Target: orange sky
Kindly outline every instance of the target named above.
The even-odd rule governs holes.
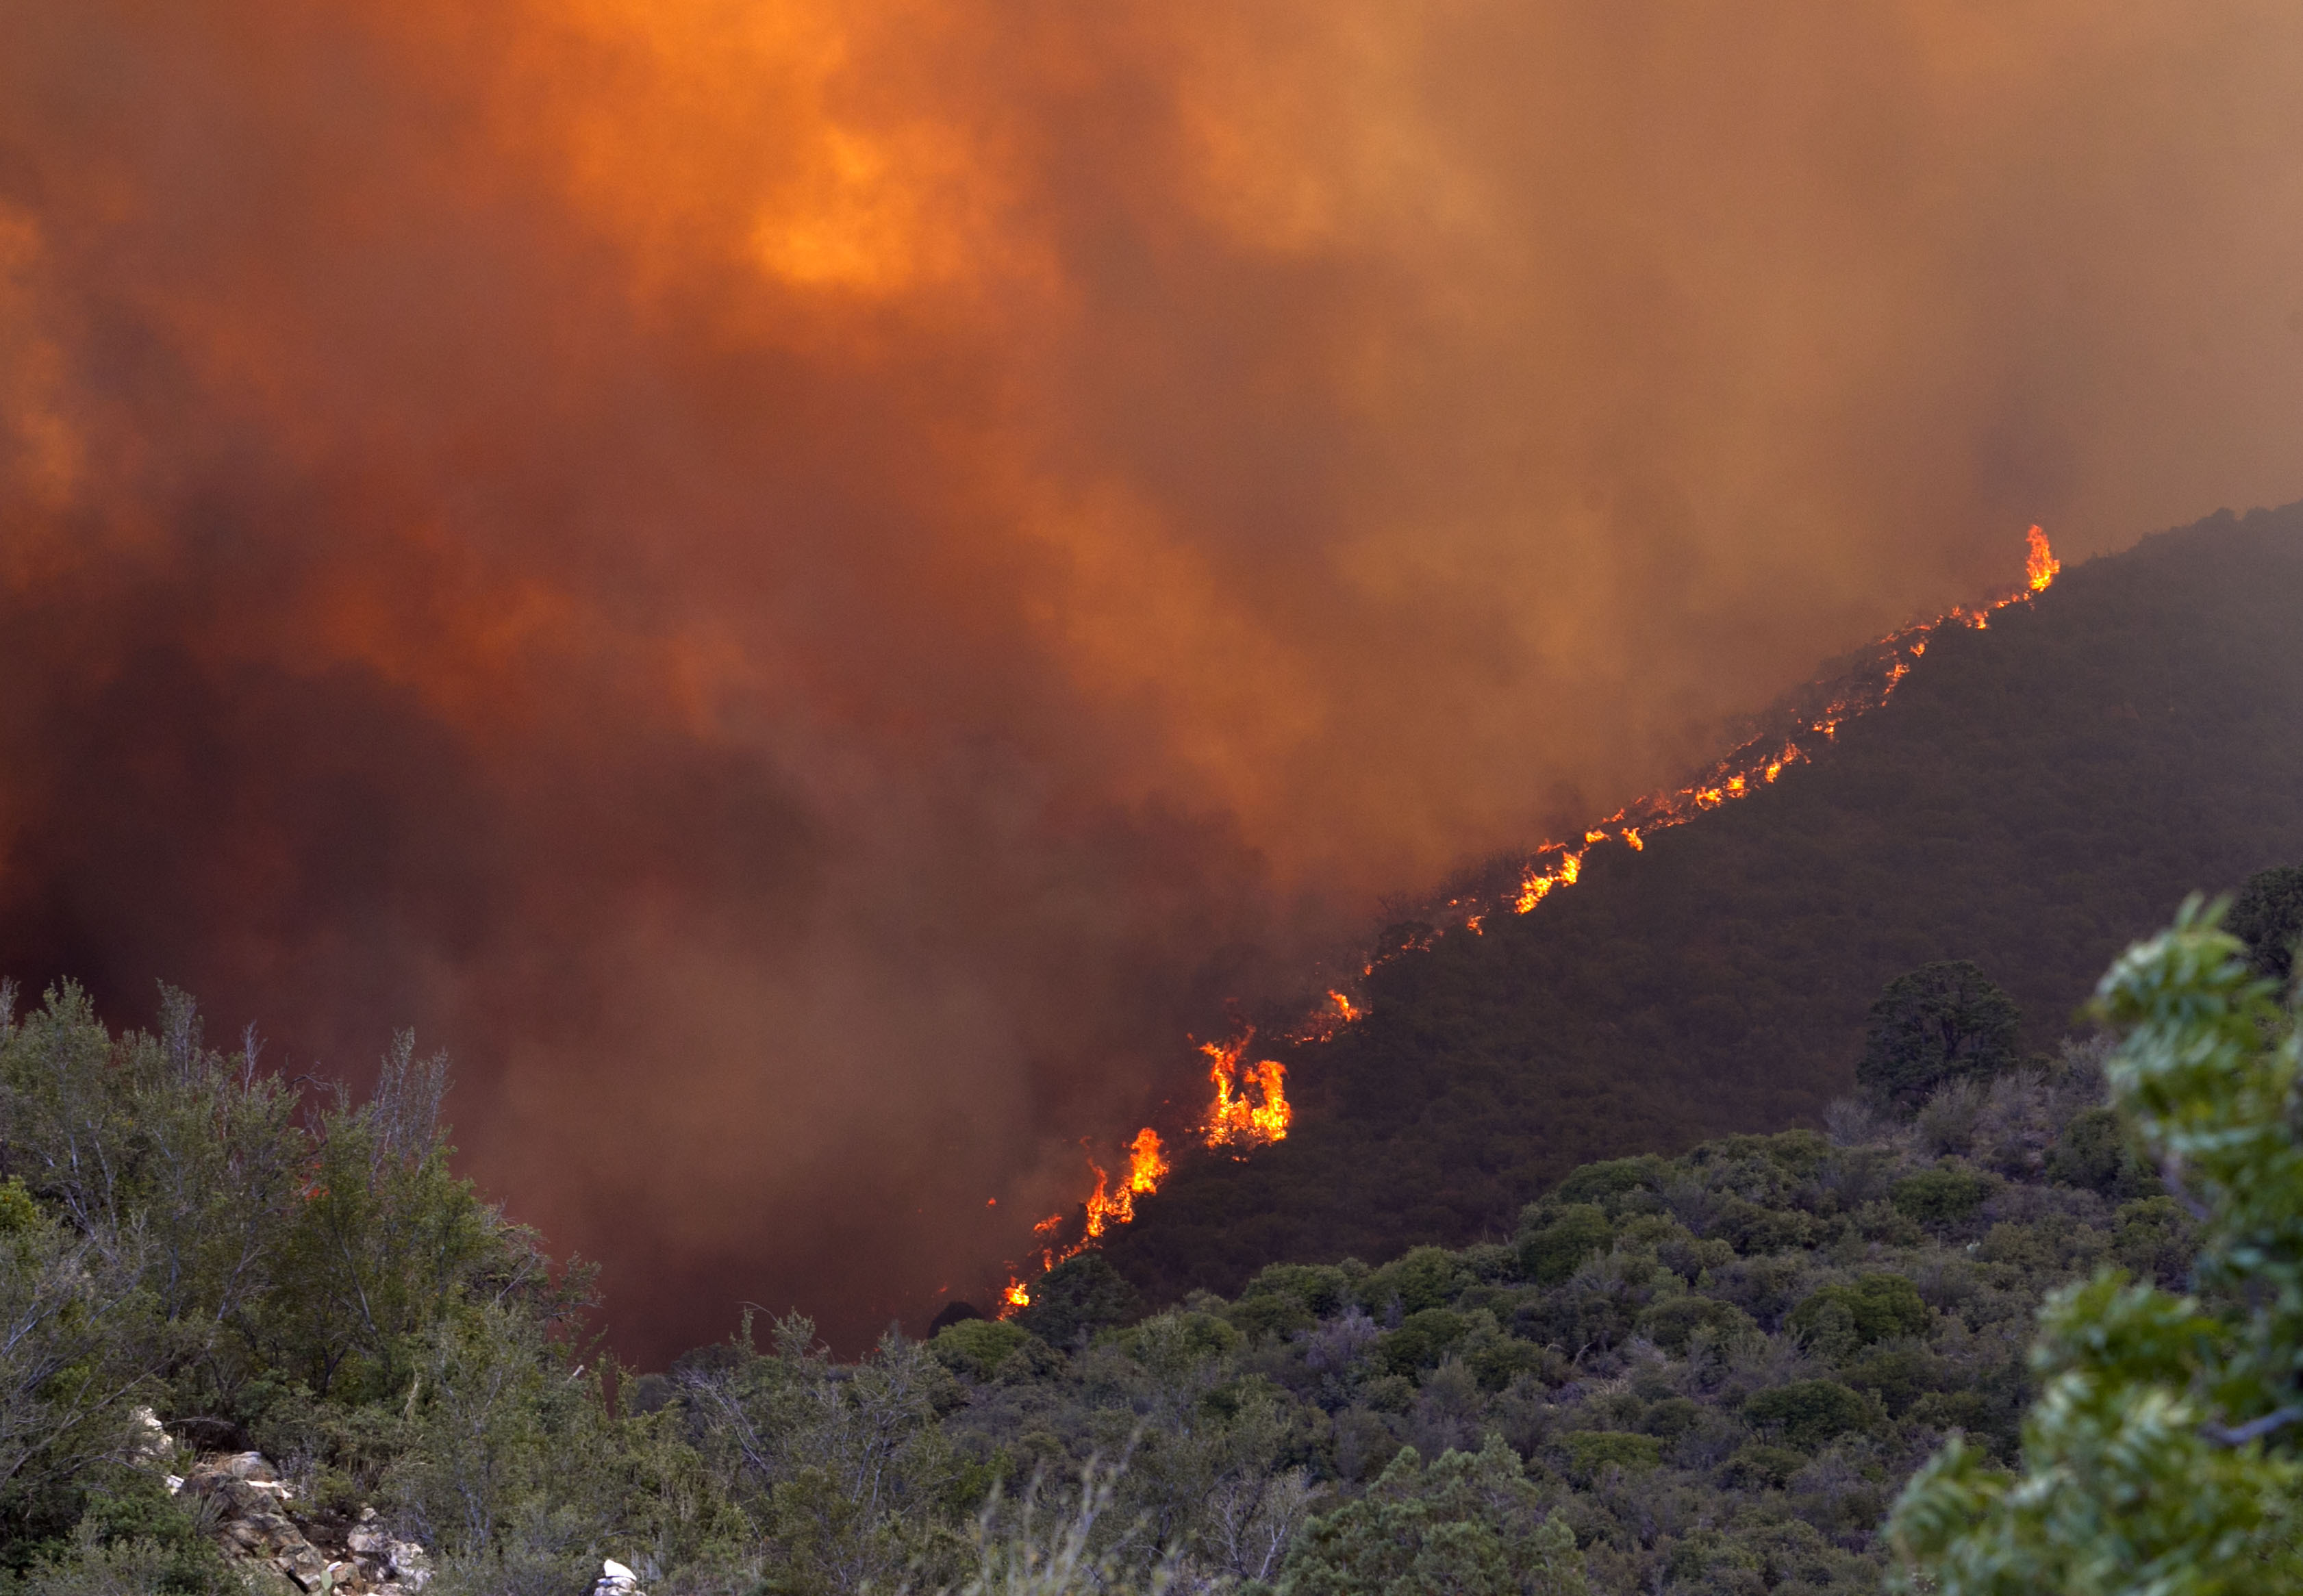
[[[715,1335],[734,1299],[797,1299],[852,1327],[915,1305],[1009,1245],[981,1211],[1077,1197],[1078,1137],[1126,1135],[1231,998],[1278,991],[1375,902],[1673,777],[1822,656],[2012,580],[2030,521],[2076,558],[2209,510],[2303,494],[2303,14],[2282,4],[1741,5],[1001,3],[80,4],[0,14],[0,959],[28,978],[77,970],[135,1013],[161,975],[350,1071],[409,1020],[462,1061],[454,1113],[474,1170],[562,1246],[602,1256],[636,1345]]]

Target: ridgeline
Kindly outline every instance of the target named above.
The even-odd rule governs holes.
[[[1106,1247],[1109,1258],[1155,1302],[1202,1287],[1230,1294],[1268,1263],[1389,1258],[1417,1244],[1458,1246],[1508,1234],[1520,1206],[1589,1160],[1684,1149],[1708,1137],[1816,1123],[1827,1102],[1850,1089],[1868,1007],[1886,980],[1928,960],[1971,958],[2021,1005],[2029,1046],[2048,1050],[2112,957],[2197,888],[2234,888],[2255,870],[2303,857],[2303,664],[2293,618],[2303,610],[2303,505],[2206,519],[2067,572],[2037,602],[1996,614],[1986,630],[1944,627],[1891,701],[1760,794],[1652,837],[1644,852],[1597,851],[1573,890],[1384,959],[1366,979],[1368,1017],[1326,1041],[1279,1050],[1300,1114],[1289,1139],[1246,1157],[1186,1163]]]

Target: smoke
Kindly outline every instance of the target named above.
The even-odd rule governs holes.
[[[0,967],[33,980],[71,971],[131,1010],[163,977],[269,1030],[277,1055],[357,1073],[401,1022],[460,1059],[451,1116],[473,1172],[559,1245],[604,1259],[618,1335],[644,1357],[720,1333],[739,1298],[806,1306],[846,1338],[980,1285],[1035,1215],[1084,1195],[1082,1136],[1107,1147],[1194,1078],[1188,1047],[1395,892],[1652,785],[1826,653],[2015,578],[2029,522],[2079,556],[2215,508],[2303,493],[2303,18],[2289,4],[1393,5],[581,0],[494,5],[81,2],[0,10]]]

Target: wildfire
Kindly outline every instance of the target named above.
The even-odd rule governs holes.
[[[1787,768],[1810,760],[1809,738],[1834,739],[1841,724],[1883,706],[1924,654],[1932,634],[1949,624],[1984,629],[1990,614],[2044,592],[2062,568],[2042,529],[2035,525],[2029,531],[2025,587],[1975,609],[1964,606],[1881,639],[1878,678],[1802,714],[1789,735],[1771,734],[1745,743],[1693,784],[1637,801],[1582,831],[1579,843],[1548,842],[1536,850],[1510,906],[1525,914],[1554,892],[1578,883],[1590,851],[1611,841],[1641,853],[1651,833],[1680,825],[1776,782]],[[1200,1045],[1211,1063],[1211,1104],[1198,1130],[1207,1147],[1243,1155],[1246,1150],[1286,1139],[1294,1114],[1285,1092],[1285,1067],[1274,1060],[1245,1062],[1256,1030],[1251,1025],[1229,1041]],[[1084,1251],[1113,1229],[1134,1222],[1136,1197],[1155,1192],[1171,1169],[1161,1138],[1147,1125],[1129,1145],[1126,1177],[1118,1180],[1092,1155],[1088,1161],[1094,1180],[1078,1239],[1065,1246],[1057,1239],[1069,1222],[1065,1214],[1052,1214],[1037,1224],[1042,1273]],[[1364,1017],[1365,1010],[1343,991],[1329,989],[1327,999],[1286,1035],[1293,1042],[1321,1041]],[[1010,1273],[999,1314],[1003,1320],[1030,1305],[1030,1289]],[[1486,913],[1475,901],[1451,900],[1450,906],[1475,910],[1461,923],[1476,934]],[[1437,934],[1427,928],[1411,933],[1395,952],[1421,949]]]
[[[1270,1059],[1243,1066],[1242,1059],[1255,1033],[1252,1025],[1230,1042],[1203,1044],[1201,1050],[1212,1061],[1210,1075],[1216,1094],[1202,1130],[1209,1147],[1242,1149],[1279,1141],[1286,1137],[1293,1112],[1285,1096],[1283,1065]]]
[[[1953,623],[1985,630],[1990,614],[2013,604],[2025,603],[2047,589],[2062,568],[2042,528],[2035,524],[2027,533],[2026,587],[1976,609],[1956,606],[1945,614],[1881,638],[1874,647],[1886,651],[1885,674],[1874,688],[1842,695],[1810,715],[1790,737],[1756,739],[1729,755],[1697,783],[1639,801],[1585,830],[1580,845],[1548,841],[1538,849],[1524,872],[1512,907],[1525,914],[1556,890],[1575,884],[1590,850],[1608,840],[1619,840],[1634,852],[1644,850],[1643,834],[1676,826],[1776,781],[1784,769],[1811,757],[1799,737],[1811,735],[1833,741],[1840,724],[1883,706],[1926,650],[1928,639],[1936,630]]]
[[[2046,591],[2061,570],[2061,562],[2053,553],[2048,541],[2040,526],[2035,524],[2029,529],[2026,574],[2029,590],[2034,593]]]

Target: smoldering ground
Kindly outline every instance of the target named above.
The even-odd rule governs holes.
[[[2212,508],[2296,497],[2303,393],[2303,19],[2276,4],[1794,6],[847,4],[149,5],[0,6],[0,966],[32,981],[71,970],[131,1013],[157,977],[199,989],[226,1026],[257,1018],[281,1055],[355,1072],[401,1022],[459,1056],[454,1115],[472,1172],[561,1246],[603,1258],[618,1333],[642,1357],[720,1332],[738,1299],[803,1303],[851,1338],[1021,1253],[1021,1222],[1080,1194],[1083,1136],[1106,1146],[1191,1079],[1187,1042],[1351,931],[1373,902],[1668,777],[1821,656],[2012,578],[2031,520],[2075,557]]]

